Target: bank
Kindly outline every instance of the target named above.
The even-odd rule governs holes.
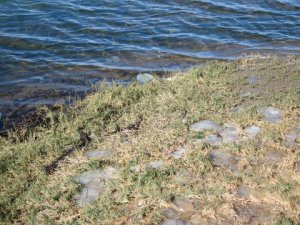
[[[58,106],[55,110],[41,109],[44,119],[29,130],[25,128],[9,133],[7,137],[0,137],[0,168],[0,221],[4,224],[206,224],[297,224],[300,220],[300,156],[299,145],[300,123],[300,61],[295,57],[280,58],[275,56],[253,56],[230,62],[212,62],[202,67],[190,69],[187,73],[174,73],[167,79],[154,78],[143,84],[136,82],[128,86],[98,84],[96,91],[67,109]]]

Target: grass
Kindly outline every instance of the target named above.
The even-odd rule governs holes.
[[[277,206],[270,209],[274,215],[273,224],[297,224],[299,220],[299,211],[300,182],[299,171],[295,166],[300,159],[299,151],[287,148],[284,140],[289,128],[299,125],[300,87],[300,60],[293,58],[283,58],[271,57],[251,57],[231,62],[212,62],[200,68],[193,68],[186,72],[173,74],[174,79],[170,81],[157,78],[153,82],[142,85],[136,83],[126,86],[98,84],[93,93],[66,110],[45,111],[49,123],[34,128],[27,132],[22,131],[10,133],[8,138],[0,138],[0,224],[161,224],[163,219],[159,212],[161,208],[170,207],[174,198],[192,198],[198,200],[202,215],[216,217],[229,213],[233,210],[232,205],[246,203],[235,198],[232,194],[233,190],[240,185],[247,185],[256,191],[249,202]],[[241,157],[238,174],[213,166],[206,155],[215,147],[192,141],[205,136],[207,133],[194,133],[189,131],[189,125],[202,119],[210,119],[222,124],[229,123],[243,127],[254,124],[262,127],[262,133],[254,140],[225,145],[221,147]],[[80,190],[80,186],[74,182],[74,177],[82,172],[104,167],[109,165],[116,166],[121,169],[121,178],[110,183],[108,192],[92,204],[81,209],[73,203],[73,196]],[[80,149],[61,163],[54,174],[47,176],[42,168],[61,155],[66,148],[79,143],[79,135],[77,131],[81,127],[93,137],[88,149],[112,149],[113,155],[105,160],[88,160],[83,156],[85,149]],[[285,116],[280,124],[270,124],[263,121],[256,111],[259,106],[273,106],[281,109]],[[282,151],[285,156],[283,162],[267,164],[260,162],[265,152],[271,150]],[[169,153],[183,146],[187,146],[191,149],[186,156],[178,160],[168,157]],[[182,184],[174,181],[174,177],[182,170],[191,177],[190,182]],[[164,160],[165,166],[162,170],[148,169],[145,165],[155,160]],[[244,80],[246,75],[256,75],[259,79],[259,85],[247,85]],[[254,92],[252,98],[238,97],[241,90]],[[138,121],[142,122],[137,130],[126,128]],[[142,171],[138,173],[131,172],[130,167],[139,165]],[[239,114],[233,111],[238,106],[244,107],[245,111]]]

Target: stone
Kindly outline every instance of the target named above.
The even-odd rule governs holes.
[[[244,132],[247,136],[252,138],[256,136],[260,133],[261,129],[260,127],[253,125],[251,126],[247,126],[249,127],[244,128],[243,132],[244,130]]]
[[[90,183],[94,183],[100,180],[106,180],[117,179],[119,178],[118,169],[117,169],[113,167],[108,167],[102,170],[98,169],[91,171],[86,172],[82,174],[75,178],[75,180],[76,182],[81,184],[86,185]]]
[[[238,140],[238,131],[236,127],[229,125],[225,125],[223,128],[223,129],[218,132],[219,134],[222,138],[224,143],[228,143],[237,142]]]
[[[193,131],[197,132],[208,131],[216,131],[221,129],[221,126],[218,124],[210,120],[202,120],[202,121],[195,123],[190,126],[190,130]]]
[[[232,171],[236,171],[237,169],[237,159],[231,154],[223,150],[213,150],[209,155],[209,159],[212,163],[213,165],[218,166],[222,166],[228,168]]]
[[[119,178],[118,169],[117,169],[113,167],[108,167],[106,168],[101,170],[99,169],[91,171],[86,172],[82,174],[75,178],[75,181],[80,184],[84,185],[80,193],[80,194],[74,196],[75,201],[79,207],[83,207],[87,204],[91,203],[97,199],[100,195],[104,193],[107,189],[105,182],[113,179],[117,179]]]
[[[183,212],[189,212],[195,210],[195,208],[194,201],[191,199],[176,199],[175,198],[174,203],[179,210]]]
[[[177,77],[173,76],[171,77],[167,77],[166,80],[168,81],[172,81],[177,79]]]
[[[280,122],[283,116],[281,111],[279,109],[272,107],[266,107],[258,109],[258,113],[264,116],[265,121],[272,123],[276,123]]]
[[[288,147],[292,147],[296,145],[296,144],[300,144],[300,129],[299,127],[295,127],[290,130],[290,133],[285,136],[286,138],[286,140]]]
[[[220,145],[222,142],[222,138],[221,138],[216,135],[209,135],[205,138],[205,142],[212,145]]]
[[[130,171],[135,173],[139,173],[141,171],[141,167],[138,165],[130,167]]]
[[[184,220],[178,219],[167,219],[164,221],[164,225],[193,225],[189,222]]]
[[[184,185],[192,183],[196,180],[195,179],[188,171],[184,169],[180,169],[176,174],[174,178],[175,182],[179,183],[180,184],[184,184]]]
[[[163,208],[162,210],[161,208],[160,214],[166,218],[169,219],[174,219],[178,218],[178,212],[171,208]]]
[[[239,186],[236,190],[236,191],[235,195],[240,198],[248,198],[251,194],[251,189],[249,187],[245,186]]]
[[[241,97],[248,97],[252,95],[252,92],[242,92],[238,95]]]
[[[149,163],[148,167],[150,168],[157,169],[157,170],[162,168],[164,164],[164,162],[160,160],[155,160],[157,161],[153,161]]]
[[[179,149],[178,150],[171,153],[170,152],[170,156],[176,159],[179,159],[183,157],[184,155],[188,150],[188,149],[183,147]]]
[[[272,221],[273,217],[268,206],[252,204],[248,204],[250,205],[235,205],[234,208],[235,211],[239,217],[238,219],[240,219],[243,224],[268,224]]]
[[[114,62],[119,62],[120,60],[121,59],[117,56],[114,56],[110,59]]]
[[[101,159],[106,157],[110,155],[111,155],[111,151],[109,150],[90,150],[92,151],[87,151],[85,154],[86,157],[90,159]]]
[[[154,78],[154,76],[148,73],[141,73],[143,74],[138,74],[136,78],[137,80],[140,84],[144,84],[149,82],[153,80]]]
[[[246,81],[250,84],[257,84],[258,82],[258,81],[257,77],[252,76],[248,76],[247,78],[246,76]]]
[[[283,157],[284,159],[284,154],[280,152],[276,151],[269,151],[271,152],[267,152],[265,155],[265,161],[270,162],[278,162],[282,161]]]
[[[246,110],[246,108],[242,106],[237,106],[238,107],[234,107],[232,110],[232,112],[237,113],[235,114],[240,114],[245,112]]]
[[[107,190],[107,186],[103,183],[100,183],[92,185],[90,184],[82,188],[81,193],[73,197],[76,203],[79,207],[83,207],[87,204],[89,204],[93,202],[102,194]]]

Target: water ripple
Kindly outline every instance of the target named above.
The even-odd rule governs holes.
[[[283,54],[300,54],[300,1],[296,0],[199,0],[195,1],[177,0],[131,0],[127,1],[107,0],[98,1],[70,0],[65,1],[59,0],[48,1],[44,0],[2,0],[0,6],[0,111],[9,111],[7,102],[27,102],[40,96],[45,96],[45,91],[51,87],[55,87],[63,92],[74,91],[78,81],[78,90],[86,90],[93,82],[105,79],[116,80],[127,82],[139,71],[162,71],[179,69],[202,63],[210,59],[233,59],[245,53],[249,53],[253,51],[272,52]],[[40,98],[47,103],[52,100]]]

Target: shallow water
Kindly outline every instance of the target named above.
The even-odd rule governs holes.
[[[1,0],[0,8],[0,111],[4,115],[14,114],[22,105],[51,104],[57,101],[67,103],[74,93],[83,93],[89,90],[91,84],[104,79],[110,82],[116,80],[123,82],[129,82],[139,71],[163,71],[176,70],[199,64],[211,59],[233,59],[247,53],[254,52],[267,52],[283,54],[300,54],[300,0],[226,0],[219,1],[205,0],[130,0],[126,1],[112,0],[91,1],[75,0],[54,0],[50,1],[42,0]]]

